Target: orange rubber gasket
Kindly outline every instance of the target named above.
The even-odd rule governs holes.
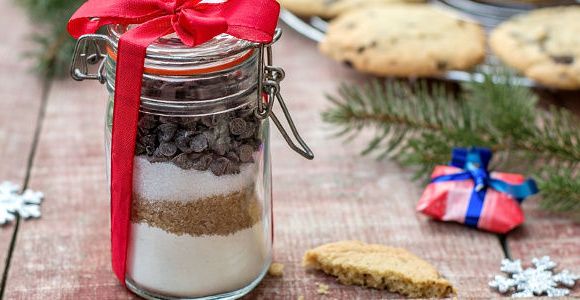
[[[205,74],[224,70],[240,64],[246,60],[254,54],[254,48],[252,50],[240,57],[230,62],[220,65],[212,67],[194,69],[176,70],[162,69],[147,67],[144,68],[144,73],[146,74],[168,76],[177,76],[194,75]],[[116,63],[117,57],[115,52],[110,47],[106,47],[107,53]]]

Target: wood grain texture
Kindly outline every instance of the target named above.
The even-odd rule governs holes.
[[[522,259],[523,264],[530,264],[533,257],[541,257],[548,254],[554,261],[558,263],[557,271],[567,269],[577,274],[580,274],[580,223],[574,221],[568,217],[561,214],[545,212],[539,209],[538,204],[539,199],[533,198],[523,204],[526,220],[523,226],[517,229],[508,236],[508,244],[512,258],[517,259]],[[577,284],[571,295],[573,296],[580,297],[580,286]]]
[[[319,113],[328,105],[323,93],[332,93],[341,80],[361,80],[352,71],[321,56],[314,44],[285,29],[285,35],[276,49],[276,63],[285,68],[288,75],[281,89],[299,127],[317,155],[314,161],[306,161],[290,150],[279,134],[273,131],[272,140],[275,210],[275,260],[287,266],[283,278],[267,278],[246,299],[295,299],[302,295],[307,299],[319,299],[316,282],[328,284],[331,292],[322,299],[374,299],[399,297],[388,292],[339,285],[330,277],[317,272],[305,272],[300,264],[303,253],[308,249],[323,243],[346,239],[357,239],[369,242],[404,247],[434,264],[458,289],[460,298],[486,298],[497,296],[486,287],[490,275],[496,273],[503,254],[495,236],[453,224],[433,222],[415,213],[414,207],[423,187],[410,180],[410,173],[389,161],[377,162],[373,158],[358,156],[364,142],[361,138],[346,144],[332,136],[332,128],[322,123]],[[21,229],[8,282],[7,299],[129,299],[134,298],[117,283],[110,268],[108,202],[103,141],[103,129],[105,90],[94,83],[77,83],[66,81],[53,83],[48,100],[47,112],[30,181],[31,186],[46,193],[42,220],[24,223]]]
[[[0,8],[1,13],[0,22],[0,28],[3,28],[0,45],[0,156],[2,160],[0,167],[0,181],[8,180],[23,186],[27,170],[28,160],[32,147],[38,114],[42,99],[42,92],[41,81],[30,72],[31,65],[29,61],[23,61],[22,53],[30,48],[27,41],[31,32],[31,27],[22,10],[15,8],[11,1],[0,1]],[[15,226],[11,224],[0,227],[0,270],[4,270],[5,260],[13,231]]]
[[[363,148],[365,138],[347,142],[333,137],[333,128],[321,121],[320,114],[329,104],[323,94],[334,92],[337,85],[345,80],[362,80],[353,71],[320,55],[313,44],[285,27],[284,36],[275,49],[275,63],[286,69],[288,75],[282,85],[282,91],[298,126],[312,147],[316,157],[313,161],[306,161],[289,149],[278,133],[273,130],[272,137],[275,232],[275,261],[287,266],[283,278],[267,278],[246,299],[295,299],[301,295],[308,299],[370,299],[395,298],[399,296],[382,291],[338,285],[334,279],[319,272],[305,272],[301,265],[302,254],[308,249],[324,243],[346,239],[356,239],[368,242],[404,247],[434,264],[458,289],[460,298],[487,298],[495,296],[488,288],[489,275],[497,269],[503,253],[495,235],[480,232],[458,225],[433,222],[415,212],[415,205],[423,188],[410,179],[411,173],[388,161],[378,162],[371,157],[362,157],[358,154]],[[316,282],[330,285],[330,293],[322,298],[317,293]]]
[[[104,134],[104,120],[106,93],[103,87],[95,82],[78,83],[70,81],[54,82],[50,90],[44,122],[30,179],[30,185],[46,194],[41,220],[22,223],[12,261],[12,267],[7,281],[6,299],[126,299],[133,298],[116,281],[110,267],[109,226],[109,206],[107,185],[105,177]]]

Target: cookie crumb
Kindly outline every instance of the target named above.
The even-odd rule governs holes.
[[[268,273],[270,276],[277,277],[282,277],[284,273],[284,268],[285,266],[281,263],[272,263],[268,271]]]
[[[325,284],[321,283],[316,283],[317,287],[318,287],[317,292],[320,295],[325,295],[329,293],[329,286]]]
[[[301,295],[296,299],[299,300],[304,300],[305,299],[303,295]]]

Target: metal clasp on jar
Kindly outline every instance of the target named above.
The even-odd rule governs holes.
[[[300,135],[282,96],[280,92],[280,82],[285,78],[285,73],[282,68],[273,65],[272,45],[280,38],[282,32],[281,29],[277,28],[272,42],[268,44],[260,44],[257,46],[258,50],[259,83],[257,99],[257,104],[255,113],[258,118],[263,119],[270,117],[291,149],[308,159],[314,159],[314,154]],[[292,133],[298,144],[298,146],[292,139],[274,112],[273,107],[276,99],[278,101]]]
[[[308,159],[314,159],[314,154],[300,135],[291,116],[280,92],[280,82],[285,78],[285,73],[283,69],[273,65],[272,45],[281,37],[282,30],[277,28],[272,42],[268,44],[261,44],[257,43],[253,46],[258,50],[258,75],[257,102],[255,114],[260,119],[264,119],[270,117],[291,149]],[[108,36],[97,34],[88,34],[80,37],[77,42],[74,50],[70,72],[72,78],[78,81],[87,80],[97,80],[103,84],[106,82],[105,70],[105,60],[107,53],[103,50],[105,45],[114,45],[114,43]],[[291,132],[298,144],[295,143],[274,112],[273,108],[277,99],[286,119]],[[95,73],[91,73],[89,69],[89,65],[95,65],[100,62]]]
[[[112,41],[106,36],[98,34],[88,34],[80,37],[77,41],[73,54],[70,71],[70,74],[73,79],[78,81],[89,80],[97,80],[102,84],[106,83],[105,70],[105,59],[107,55],[105,51],[102,50],[103,44],[112,44]],[[89,65],[95,65],[100,62],[96,72],[97,73],[90,73],[89,69]]]

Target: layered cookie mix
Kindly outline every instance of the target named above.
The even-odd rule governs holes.
[[[350,65],[359,71],[380,76],[399,76],[403,77],[424,76],[435,76],[449,70],[467,70],[481,62],[485,56],[485,33],[478,24],[431,6],[418,4],[400,4],[360,9],[347,13],[331,21],[326,35],[319,47],[322,52],[335,60]]]
[[[575,89],[580,88],[580,40],[578,36],[580,29],[580,6],[564,6],[535,10],[527,14],[515,17],[503,23],[492,32],[490,39],[490,45],[495,54],[505,63],[521,72],[526,76],[546,86],[563,89]]]
[[[131,217],[132,226],[128,257],[128,279],[142,289],[176,297],[191,297],[213,295],[237,290],[248,285],[267,269],[269,258],[270,237],[266,235],[265,210],[259,184],[262,145],[259,120],[255,117],[252,110],[248,108],[204,117],[167,117],[142,114],[140,118],[134,169],[133,203]]]

